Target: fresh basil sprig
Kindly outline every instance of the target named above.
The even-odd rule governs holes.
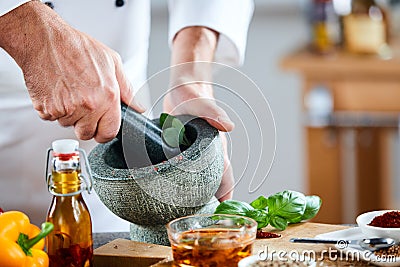
[[[313,218],[318,212],[321,206],[322,202],[319,196],[306,196],[299,192],[288,190],[286,190],[272,195],[267,198],[263,196],[261,196],[249,204],[248,203],[235,200],[227,200],[219,204],[215,211],[216,214],[232,214],[246,216],[254,219],[258,224],[258,229],[261,229],[269,224],[275,228],[282,230],[286,229],[289,223],[296,223]]]
[[[176,117],[166,113],[162,113],[160,116],[159,120],[160,126],[162,129],[162,136],[163,140],[168,146],[173,147],[178,147],[181,145],[188,146],[192,145],[188,139],[185,134],[185,127],[183,123],[177,118]]]

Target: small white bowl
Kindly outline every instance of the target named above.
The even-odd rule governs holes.
[[[377,211],[373,211],[361,214],[356,219],[356,221],[362,232],[367,238],[379,237],[386,238],[390,238],[394,239],[399,242],[400,242],[400,228],[389,228],[377,227],[368,225],[375,217],[391,211],[400,211],[398,210],[379,210]]]
[[[251,265],[252,264],[256,263],[258,260],[258,256],[254,255],[247,257],[239,261],[238,266],[239,267],[247,267]]]

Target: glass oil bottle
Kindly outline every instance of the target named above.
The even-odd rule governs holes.
[[[69,139],[55,140],[47,154],[46,178],[49,192],[53,195],[52,201],[47,216],[47,221],[54,224],[54,230],[46,239],[46,247],[50,262],[50,267],[89,267],[93,266],[92,260],[93,256],[93,246],[91,217],[86,204],[82,196],[82,192],[86,190],[90,192],[92,185],[92,178],[85,151],[78,148],[79,144],[78,141]],[[87,179],[81,172],[81,163],[80,154],[85,160],[86,171],[90,179]]]

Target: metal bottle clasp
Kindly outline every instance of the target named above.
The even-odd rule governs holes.
[[[49,163],[51,159],[51,152],[54,150],[50,147],[47,151],[46,167],[45,172],[45,179],[47,184],[48,190],[50,193],[56,196],[72,196],[80,193],[84,191],[86,191],[90,194],[92,190],[93,186],[93,179],[91,170],[86,152],[83,149],[79,148],[76,150],[79,152],[80,156],[79,158],[84,160],[85,164],[84,163],[87,176],[81,173],[79,175],[80,180],[83,181],[83,185],[79,191],[71,193],[61,194],[54,191],[54,185],[51,178],[52,178],[52,171],[49,167]]]

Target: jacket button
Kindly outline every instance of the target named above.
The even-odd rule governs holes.
[[[115,3],[117,7],[121,7],[125,4],[124,0],[116,0],[116,3]]]
[[[54,5],[51,1],[47,1],[45,2],[43,3],[52,9],[54,9]]]

